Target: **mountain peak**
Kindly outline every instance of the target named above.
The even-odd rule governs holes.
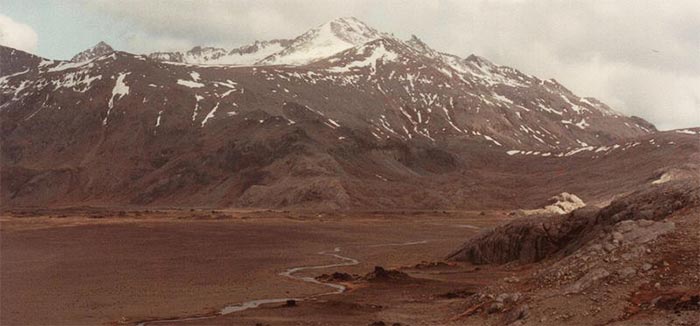
[[[415,35],[412,34],[410,39],[406,42],[410,47],[424,54],[427,54],[432,55],[436,52],[431,48],[428,45]]]
[[[75,55],[71,60],[73,62],[82,62],[90,60],[94,58],[114,52],[114,49],[108,44],[103,41],[99,41],[96,45],[81,52]]]
[[[353,45],[359,45],[380,37],[381,37],[381,33],[354,17],[339,17],[321,26],[317,29],[322,30],[329,29],[333,35],[342,40]]]
[[[481,67],[496,67],[496,65],[490,61],[483,57],[474,54],[470,54],[465,60],[466,62],[470,62],[476,64]]]
[[[346,16],[344,17],[339,17],[332,19],[329,23],[333,22],[352,23],[358,23],[367,25],[365,23],[353,16]]]
[[[104,41],[100,41],[92,48],[103,48],[113,50],[111,46],[105,42]]]
[[[287,64],[296,65],[305,64],[334,55],[350,48],[381,38],[384,34],[367,25],[361,21],[353,17],[343,17],[334,19],[308,31],[293,40],[290,45],[283,50],[270,56],[259,62],[263,64]]]

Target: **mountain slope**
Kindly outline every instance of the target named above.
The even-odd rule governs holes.
[[[342,30],[362,31],[356,36],[343,35],[346,43],[367,41],[303,65],[281,66],[189,65],[163,62],[146,56],[117,52],[81,62],[48,61],[0,46],[0,71],[19,71],[0,78],[3,202],[13,205],[118,204],[148,205],[285,207],[330,209],[391,207],[432,208],[514,205],[527,196],[550,197],[553,193],[510,195],[516,190],[525,192],[546,181],[552,189],[562,186],[534,176],[549,169],[560,170],[569,164],[588,166],[594,157],[615,156],[632,138],[652,135],[654,127],[643,120],[618,114],[596,100],[578,97],[554,81],[542,80],[473,56],[465,59],[438,52],[415,40],[406,42],[353,25]],[[621,182],[601,193],[609,193],[628,184]],[[662,144],[669,154],[681,145],[666,144]],[[651,166],[636,173],[651,173],[662,166]],[[318,35],[319,28],[303,35]]]

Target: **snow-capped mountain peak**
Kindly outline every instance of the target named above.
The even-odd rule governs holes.
[[[96,45],[77,54],[70,60],[73,62],[82,62],[114,52],[114,50],[111,46],[101,40],[100,42],[96,44]]]
[[[291,44],[285,49],[260,61],[261,64],[275,64],[298,65],[309,63],[332,55],[379,38],[383,37],[384,35],[355,18],[351,17],[344,17],[335,19],[310,30],[293,40]]]
[[[341,17],[333,20],[321,26],[329,28],[335,36],[345,41],[354,45],[362,44],[378,38],[383,34],[370,27],[363,22],[353,17]]]

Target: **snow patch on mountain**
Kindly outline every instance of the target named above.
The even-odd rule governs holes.
[[[210,119],[214,117],[214,115],[218,108],[220,103],[218,101],[215,106],[213,108],[205,117],[201,123],[201,127],[205,127],[204,126],[208,121]]]
[[[337,67],[333,67],[327,70],[334,72],[348,72],[356,68],[364,68],[369,67],[372,75],[376,70],[377,62],[386,62],[396,60],[399,56],[398,54],[385,48],[384,43],[380,43],[377,47],[364,46],[360,47],[356,52],[366,55],[365,59],[351,62],[343,66]]]
[[[60,88],[70,88],[77,92],[83,93],[90,89],[94,81],[102,79],[102,75],[90,76],[87,71],[77,71],[64,74],[61,79],[52,81],[55,86],[54,90],[58,90]]]
[[[200,88],[205,86],[204,84],[197,82],[188,80],[178,79],[177,82],[177,84],[187,87],[192,88]]]
[[[687,134],[693,135],[700,134],[700,131],[695,131],[688,129],[683,129],[681,130],[677,130],[675,131],[676,133]]]
[[[108,105],[108,110],[102,122],[103,126],[107,125],[108,119],[112,109],[113,109],[114,105],[115,98],[118,100],[124,96],[129,94],[129,88],[124,81],[125,77],[130,73],[120,73],[118,76],[114,86],[112,92]]]

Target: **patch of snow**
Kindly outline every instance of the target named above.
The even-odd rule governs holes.
[[[331,124],[337,128],[337,127],[341,127],[340,126],[335,120],[328,118],[328,120]]]
[[[130,73],[120,73],[118,76],[112,91],[112,94],[108,104],[108,110],[104,119],[103,120],[103,125],[106,125],[112,108],[113,110],[115,97],[118,100],[124,96],[129,94],[129,88],[124,81],[124,78]]]
[[[683,129],[681,130],[677,130],[675,131],[676,133],[687,134],[693,135],[698,134],[700,134],[700,132],[698,132],[688,129]]]
[[[155,126],[156,128],[160,126],[161,122],[161,116],[163,111],[161,109],[158,113],[158,114]]]
[[[48,72],[54,72],[61,71],[69,69],[76,68],[88,65],[88,66],[92,66],[94,64],[90,61],[77,62],[63,61],[65,62],[61,62],[57,65],[48,69]]]
[[[212,110],[211,110],[203,120],[201,123],[201,127],[204,127],[208,120],[214,117],[214,115],[219,106],[219,102],[218,101]]]
[[[206,85],[203,84],[198,82],[197,82],[186,80],[178,79],[177,84],[187,87],[192,88],[200,88]]]
[[[383,181],[387,182],[388,180],[388,179],[378,174],[375,174],[376,177]]]
[[[541,110],[559,115],[563,115],[563,112],[559,111],[549,107],[545,106],[541,103],[537,102],[538,106]]]
[[[483,135],[484,138],[492,142],[498,146],[502,146],[501,144],[491,137],[487,135]]]
[[[376,48],[372,49],[365,46],[361,47],[358,51],[364,53],[369,49],[371,50],[371,54],[366,57],[362,60],[353,62],[341,67],[335,67],[327,69],[332,72],[347,72],[355,68],[370,67],[370,73],[374,73],[376,70],[376,66],[379,61],[383,62],[395,60],[399,55],[394,52],[386,49],[383,43],[380,43]]]
[[[493,93],[492,97],[496,100],[500,102],[506,103],[511,105],[515,103],[514,102],[508,98],[504,96],[499,94]]]
[[[673,179],[671,174],[667,172],[662,175],[661,176],[659,179],[652,181],[652,184],[660,184],[668,182],[672,180]]]
[[[595,147],[591,146],[586,146],[588,147],[583,147],[574,149],[563,155],[566,156],[571,156],[584,151],[591,151],[595,149]]]

